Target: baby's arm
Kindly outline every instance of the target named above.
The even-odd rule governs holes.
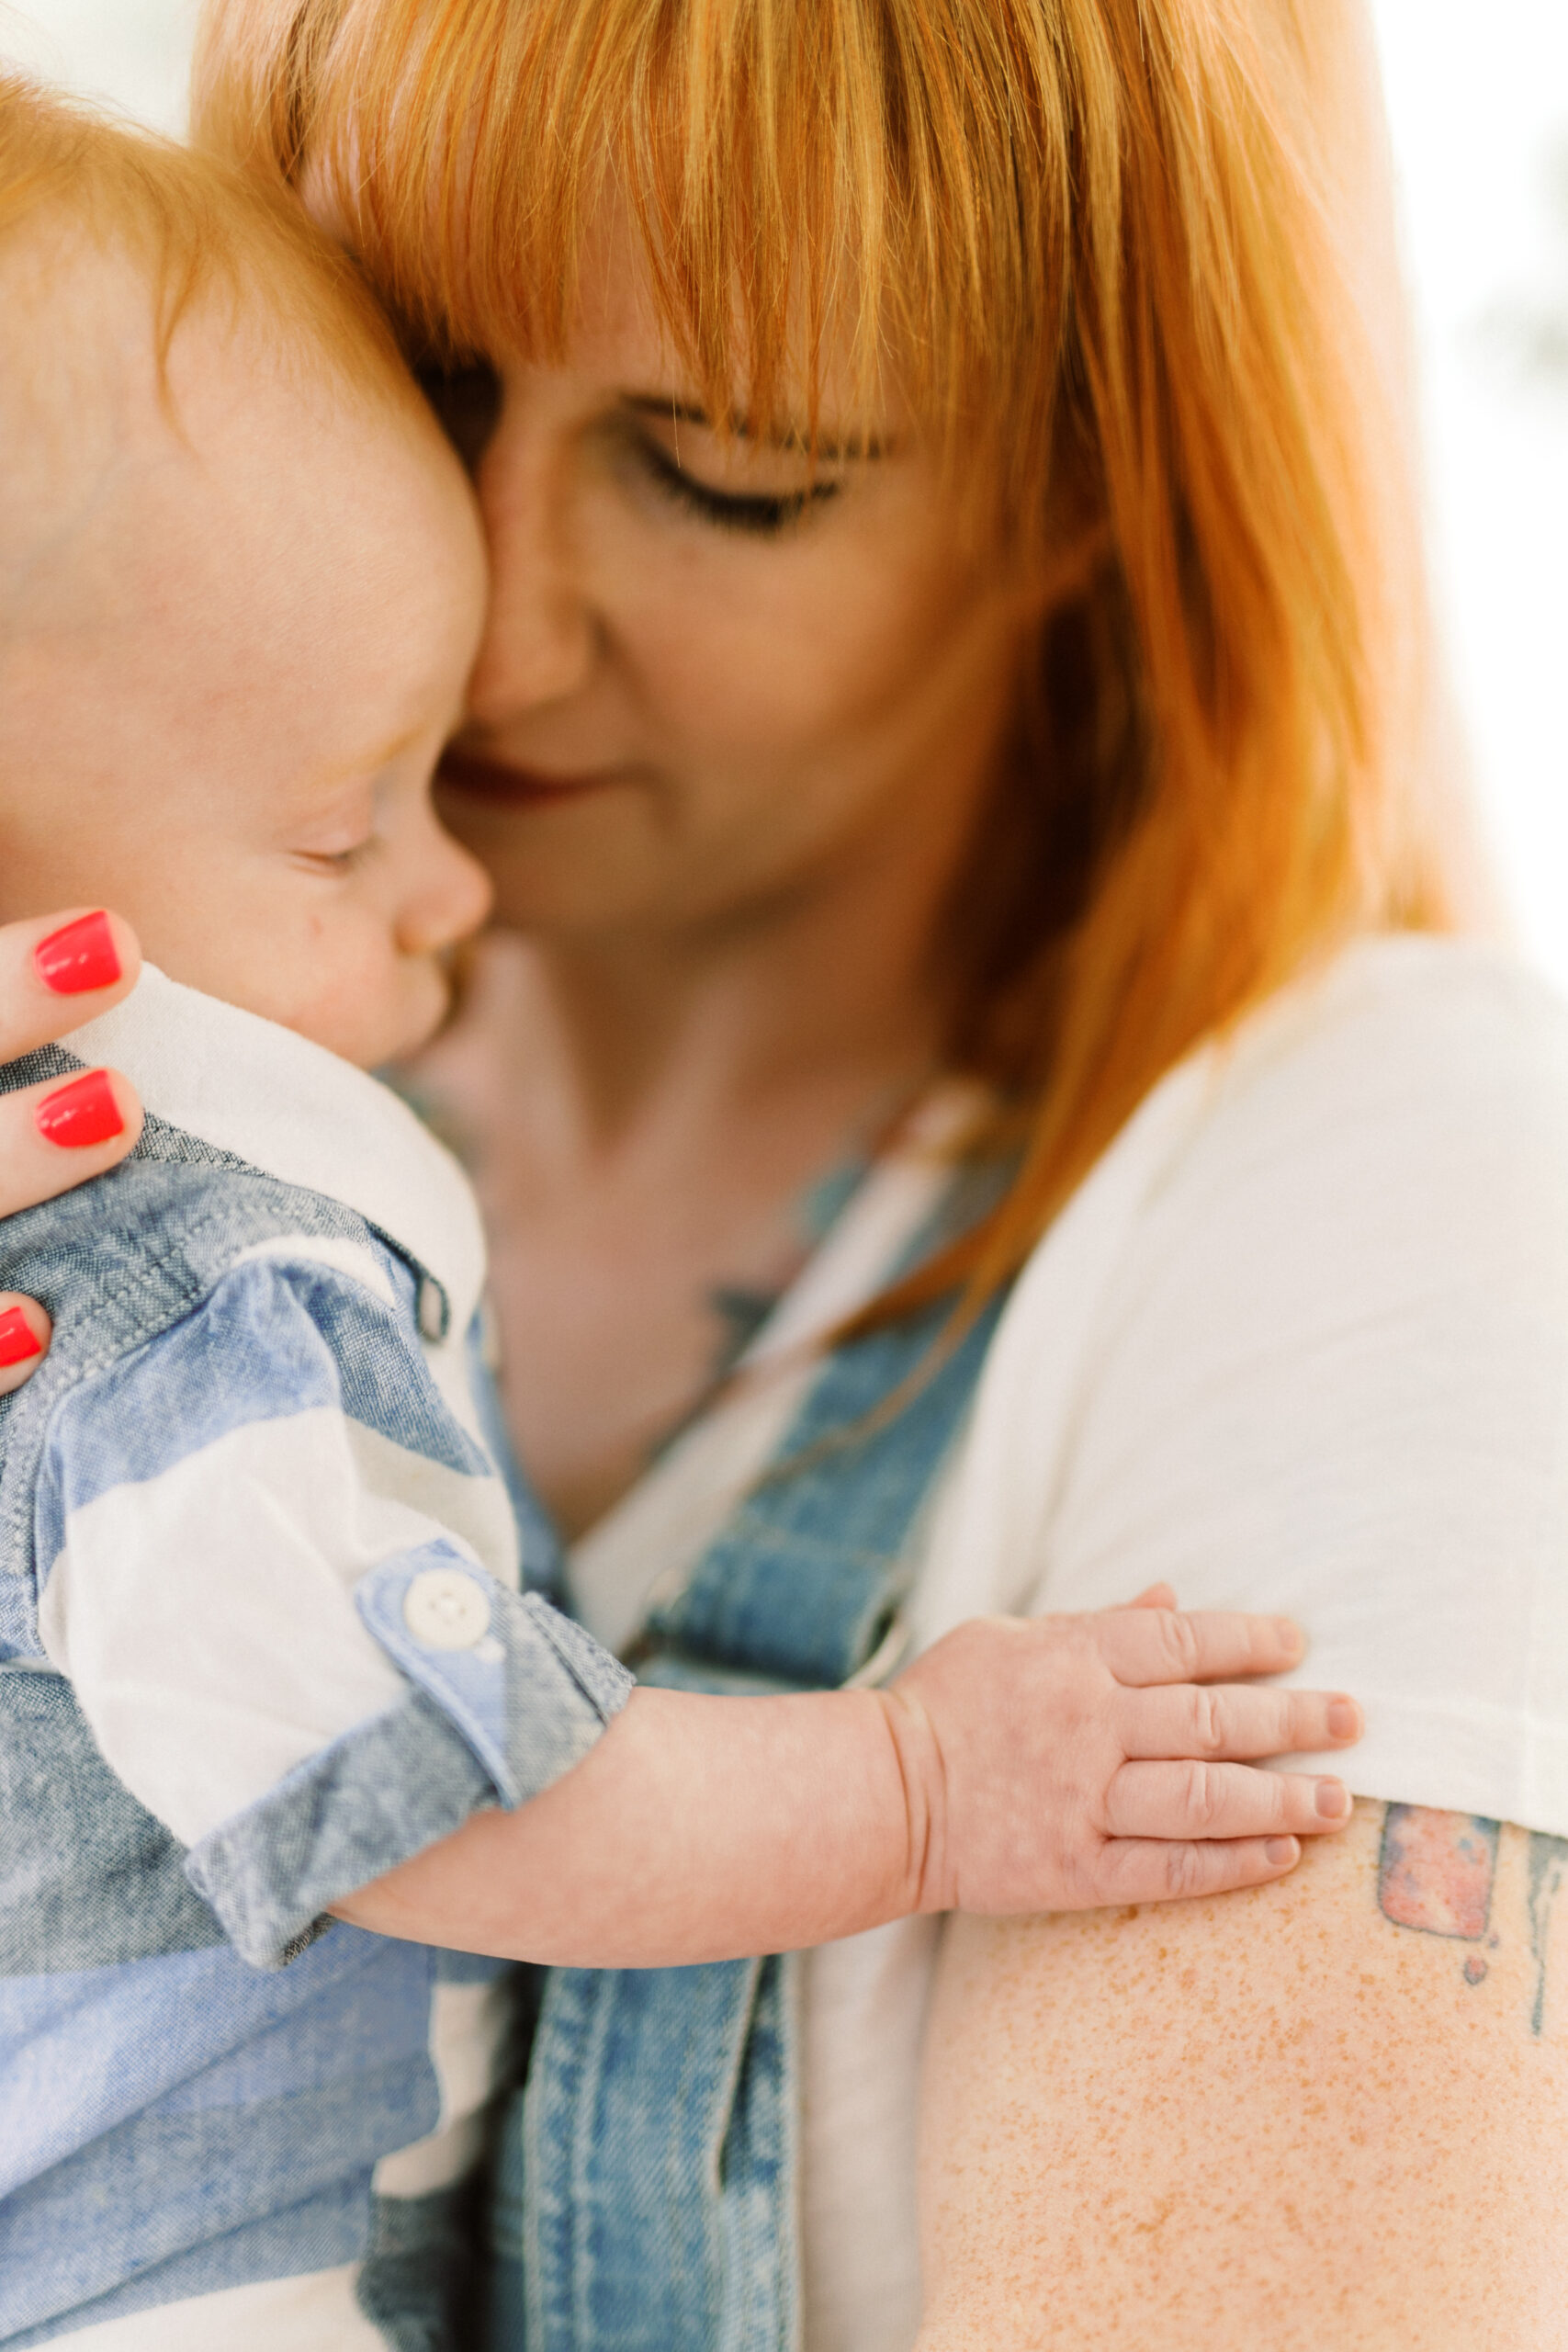
[[[1297,1856],[1288,1833],[1336,1826],[1314,1812],[1314,1786],[1213,1759],[1329,1746],[1325,1702],[1281,1691],[1205,1692],[1190,1679],[1276,1669],[1296,1657],[1272,1621],[1181,1618],[1169,1609],[960,1628],[888,1690],[750,1701],[642,1690],[577,1626],[488,1574],[487,1512],[511,1532],[500,1486],[419,1370],[398,1301],[367,1252],[363,1271],[285,1250],[244,1261],[186,1321],[66,1397],[51,1422],[37,1513],[42,1637],[123,1783],[189,1849],[187,1872],[245,1958],[275,1964],[331,1909],[382,1932],[538,1960],[655,1965],[817,1942],[919,1907],[1029,1911],[1238,1886],[1279,1875]]]
[[[1352,1702],[1296,1690],[1212,1688],[1220,1677],[1276,1671],[1300,1657],[1300,1634],[1281,1621],[1143,1607],[1076,1618],[974,1621],[942,1641],[887,1690],[741,1699],[639,1690],[583,1762],[519,1812],[488,1814],[334,1908],[344,1917],[384,1933],[558,1964],[652,1967],[827,1942],[911,1911],[1043,1912],[1216,1893],[1281,1877],[1299,1857],[1295,1838],[1344,1826],[1351,1801],[1338,1781],[1255,1771],[1232,1759],[1349,1744],[1360,1726]]]
[[[632,1678],[574,1624],[513,1585],[515,1527],[503,1486],[423,1364],[394,1261],[366,1244],[285,1238],[243,1258],[183,1319],[53,1401],[39,1382],[19,1408],[45,1417],[34,1514],[39,1637],[117,1778],[186,1850],[186,1872],[243,1957],[261,1967],[285,1961],[336,1899],[453,1833],[483,1807],[521,1805],[581,1761],[626,1700]],[[233,1213],[229,1204],[170,1187],[167,1171],[152,1164],[118,1173],[113,1213],[157,1246]]]

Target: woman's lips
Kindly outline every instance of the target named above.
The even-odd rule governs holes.
[[[453,749],[443,755],[438,773],[439,784],[472,798],[515,807],[564,802],[622,781],[621,771],[606,770],[573,775],[555,775],[497,762]]]

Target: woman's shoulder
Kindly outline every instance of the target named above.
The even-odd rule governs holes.
[[[1408,1348],[1410,1328],[1444,1320],[1451,1351],[1471,1349],[1476,1315],[1568,1333],[1568,1008],[1522,960],[1484,943],[1404,934],[1360,941],[1269,1000],[1227,1038],[1202,1048],[1156,1087],[1045,1235],[1017,1283],[987,1370],[986,1391],[1028,1397],[1035,1418],[1048,1392],[1066,1426],[1084,1382],[1104,1389],[1110,1366],[1135,1359],[1140,1395],[1161,1362],[1182,1394],[1202,1385],[1206,1364],[1299,1349],[1303,1362],[1320,1360],[1330,1333],[1382,1331],[1394,1351]]]
[[[1228,1036],[1198,1051],[1156,1088],[1043,1238],[1013,1293],[996,1360],[1043,1351],[1058,1367],[1092,1351],[1107,1325],[1129,1331],[1168,1305],[1186,1357],[1258,1315],[1313,1319],[1336,1297],[1347,1316],[1363,1313],[1394,1283],[1417,1291],[1483,1282],[1516,1291],[1535,1282],[1560,1289],[1568,1313],[1568,1010],[1545,980],[1508,951],[1483,943],[1408,934],[1361,940],[1266,1001]]]
[[[1568,1229],[1568,1004],[1517,955],[1486,943],[1406,934],[1358,942],[1316,973],[1281,991],[1183,1076],[1191,1111],[1164,1187],[1203,1196],[1264,1180],[1293,1213],[1303,1187],[1346,1188],[1364,1206],[1420,1195],[1454,1212],[1464,1203],[1485,1223],[1506,1204],[1517,1214],[1533,1193],[1537,1210]]]
[[[1213,1056],[1213,1110],[1262,1117],[1292,1102],[1300,1114],[1340,1107],[1348,1114],[1373,1107],[1386,1122],[1424,1110],[1436,1113],[1512,1100],[1520,1114],[1568,1114],[1568,1005],[1541,975],[1508,949],[1484,942],[1403,933],[1362,940],[1264,1003]]]
[[[1196,1331],[1215,1327],[1190,1294],[1200,1279],[1214,1311],[1282,1287],[1344,1293],[1348,1308],[1403,1270],[1411,1282],[1465,1281],[1482,1266],[1523,1279],[1551,1259],[1568,1299],[1568,1006],[1522,959],[1486,943],[1404,933],[1359,941],[1266,1001],[1226,1037],[1200,1049],[1155,1089],[1043,1238],[1018,1287],[1009,1322],[1088,1333],[1111,1303],[1175,1287],[1187,1296]]]
[[[1052,1606],[1098,1606],[1163,1575],[1206,1605],[1303,1605],[1295,1587],[1268,1583],[1268,1564],[1292,1562],[1323,1620],[1325,1563],[1344,1556],[1348,1591],[1367,1592],[1394,1556],[1430,1559],[1461,1524],[1476,1534],[1464,1573],[1505,1528],[1542,1525],[1568,1392],[1568,1013],[1546,982],[1504,950],[1438,939],[1394,938],[1360,943],[1277,997],[1157,1088],[1039,1246],[1009,1306],[988,1361],[953,1517],[953,1555],[996,1562],[993,1606],[1013,1607],[1040,1586]]]

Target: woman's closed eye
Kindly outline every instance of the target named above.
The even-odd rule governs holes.
[[[641,432],[630,436],[630,454],[649,481],[661,496],[716,528],[763,537],[779,536],[802,521],[809,512],[835,499],[840,487],[838,482],[816,481],[779,491],[721,489],[686,470],[678,460]]]

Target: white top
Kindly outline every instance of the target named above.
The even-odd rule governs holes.
[[[1122,1602],[1165,1577],[1185,1604],[1295,1613],[1312,1637],[1300,1681],[1354,1691],[1366,1705],[1368,1736],[1349,1758],[1324,1758],[1363,1796],[1468,1810],[1568,1836],[1568,1014],[1543,984],[1498,950],[1399,937],[1362,944],[1167,1078],[1104,1156],[1034,1253],[998,1330],[969,1423],[921,1529],[913,1619],[921,1643],[980,1611],[1080,1610]],[[920,2039],[940,1927],[903,1922],[814,1953],[807,1984],[805,2212],[807,2352],[906,2352],[919,2324],[913,2139]],[[578,1550],[573,1593],[591,1631],[624,1641],[651,1579],[689,1561],[780,1437],[806,1374],[794,1369],[710,1414]],[[941,1178],[917,1151],[874,1175],[831,1235],[758,1351],[829,1325],[874,1291]]]

